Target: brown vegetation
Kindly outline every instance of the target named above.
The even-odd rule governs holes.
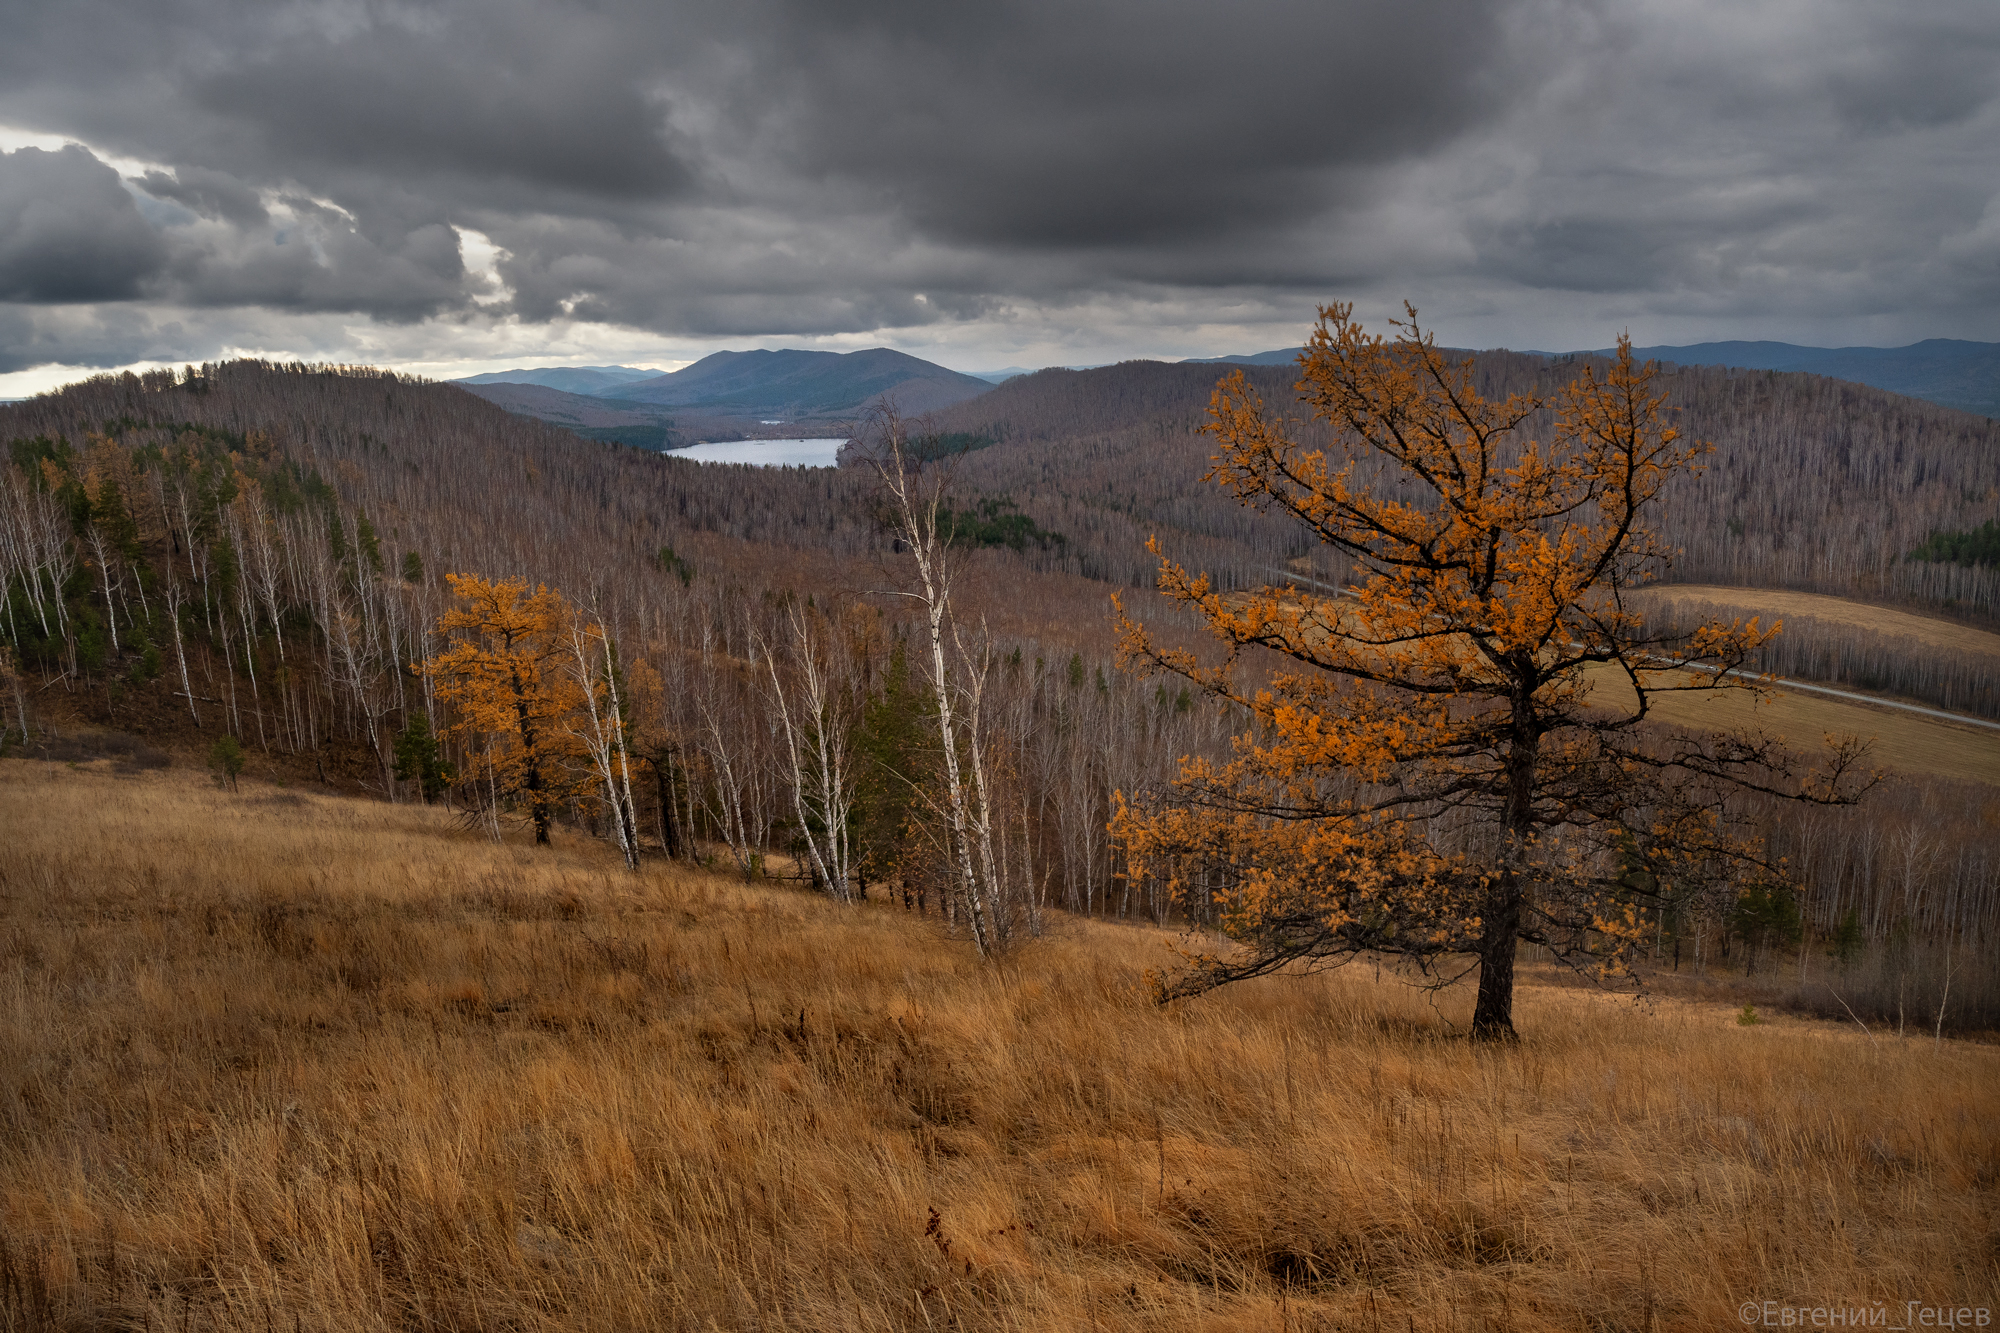
[[[1756,729],[1810,746],[1827,736],[1855,736],[1870,743],[1863,762],[1905,774],[2000,784],[2000,731],[1868,703],[1777,687],[1760,700],[1748,692],[1721,691],[1659,696],[1653,713],[1662,721],[1681,727],[1733,732]],[[1633,697],[1629,684],[1608,668],[1588,673],[1597,695],[1615,709],[1629,707]],[[1867,818],[1865,809],[1853,817]]]
[[[1782,676],[1888,692],[1951,710],[2000,718],[2000,633],[1909,611],[1820,594],[1767,589],[1674,584],[1641,590],[1631,601],[1662,626],[1696,624],[1709,619],[1754,616],[1783,623],[1783,633],[1760,648],[1753,661],[1754,668]]]
[[[1160,933],[1074,922],[996,968],[912,918],[657,864],[629,877],[608,847],[558,831],[553,851],[457,830],[440,812],[246,785],[243,793],[1,760],[0,948],[9,980],[0,1022],[0,1327],[257,1330],[480,1329],[1574,1329],[1734,1327],[1740,1303],[1995,1305],[2000,1250],[1990,1199],[2000,1172],[2000,1051],[1783,1017],[1746,1027],[1717,1002],[1631,1004],[1529,978],[1521,1044],[1481,1050],[1460,1039],[1472,997],[1446,993],[1435,1008],[1370,973],[1262,980],[1165,1012],[1146,999],[1140,972],[1166,954]]]
[[[1678,411],[1674,423],[1685,435],[1717,445],[1704,474],[1679,480],[1663,497],[1662,538],[1684,552],[1677,576],[1696,581],[1767,586],[1926,603],[1989,619],[2000,613],[2000,571],[1905,559],[1937,529],[1971,529],[1994,517],[2000,498],[2000,422],[1855,384],[1805,374],[1667,366],[1658,382]],[[969,457],[965,478],[984,491],[1010,494],[1041,526],[1071,535],[1069,559],[1096,576],[1142,587],[1152,579],[1141,545],[1154,532],[1192,566],[1214,571],[1224,588],[1261,586],[1288,559],[1308,553],[1285,523],[1245,510],[1200,481],[1214,446],[1199,434],[1219,367],[1135,362],[1088,372],[1042,370],[938,414],[941,429],[990,435],[1005,443]],[[1548,397],[1591,361],[1497,351],[1472,354],[1476,389],[1495,401],[1516,393]],[[1289,366],[1243,368],[1249,387],[1282,412],[1291,404],[1299,369]],[[1346,564],[1322,559],[1315,576],[1337,584],[1347,578]],[[1548,439],[1553,421],[1544,416],[1527,421],[1525,433]],[[1327,442],[1315,423],[1300,423],[1304,443]]]
[[[558,588],[601,618],[630,672],[636,828],[671,856],[688,856],[693,837],[721,841],[744,870],[800,845],[822,816],[797,801],[759,646],[788,642],[802,600],[860,636],[842,715],[872,719],[854,773],[877,780],[852,806],[858,891],[898,874],[919,905],[932,867],[906,825],[910,789],[942,756],[884,738],[913,720],[908,692],[889,707],[907,585],[866,476],[856,471],[705,467],[580,440],[452,388],[356,369],[245,363],[104,379],[0,409],[0,431],[19,466],[0,466],[0,563],[15,654],[0,654],[0,750],[83,758],[99,727],[139,735],[138,750],[202,756],[231,731],[246,751],[245,773],[419,798],[431,784],[397,779],[403,737],[427,723],[431,737],[447,731],[452,712],[410,668],[442,648],[443,572],[462,571]],[[1035,376],[979,401],[1007,407],[1001,444],[964,456],[958,485],[989,496],[1009,494],[1068,541],[962,551],[954,591],[967,623],[982,622],[1005,656],[995,668],[995,774],[1007,817],[1001,850],[1039,906],[1164,921],[1160,884],[1128,877],[1105,831],[1112,791],[1161,782],[1182,754],[1220,752],[1232,719],[1111,670],[1107,586],[1075,571],[1150,580],[1140,541],[1155,530],[1178,553],[1240,583],[1336,575],[1295,534],[1199,482],[1209,447],[1193,435],[1214,367],[1119,366]],[[1830,418],[1790,411],[1821,391],[1803,377],[1744,377],[1764,386],[1709,423],[1728,468],[1730,453],[1782,436],[1780,456],[1833,479],[1830,493],[1853,514],[1899,515],[1876,546],[1912,525],[1974,526],[1994,454],[1963,417],[1867,393]],[[1883,717],[1881,757],[1909,771],[1989,776],[1992,746],[1949,728]],[[1983,865],[1972,891],[1992,899],[2000,824],[1940,815],[1933,831]],[[1850,712],[1780,700],[1778,728],[1815,742]],[[1539,361],[1492,354],[1476,367],[1482,392],[1527,385]],[[1772,490],[1780,531],[1810,535],[1818,489]],[[1160,634],[1192,630],[1192,617],[1133,593],[1130,605]],[[1731,378],[1677,373],[1675,394],[1749,392]],[[569,827],[613,833],[603,808],[565,803]],[[1901,909],[1880,917],[1866,947],[1886,957]],[[1809,880],[1801,906],[1821,933],[1823,889]],[[438,758],[470,776],[479,766],[458,742]],[[1723,521],[1709,500],[1689,511],[1710,528]],[[1288,394],[1293,369],[1276,368],[1271,393]],[[1883,879],[1880,863],[1859,866],[1869,883]]]

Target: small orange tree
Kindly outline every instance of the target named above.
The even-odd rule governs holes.
[[[1186,759],[1170,791],[1142,804],[1119,795],[1113,822],[1134,874],[1163,874],[1179,895],[1211,895],[1240,953],[1190,955],[1190,968],[1161,983],[1164,999],[1299,963],[1330,966],[1363,953],[1405,955],[1437,985],[1478,968],[1474,1036],[1511,1037],[1516,942],[1528,940],[1596,973],[1621,972],[1651,913],[1677,894],[1765,858],[1728,817],[1730,794],[1745,788],[1823,802],[1849,802],[1870,780],[1856,772],[1857,743],[1838,742],[1815,773],[1768,736],[1669,735],[1645,724],[1654,693],[1757,687],[1734,670],[1778,628],[1713,624],[1676,637],[1650,634],[1625,594],[1663,569],[1670,554],[1644,525],[1641,511],[1710,449],[1664,424],[1653,364],[1635,367],[1627,339],[1605,372],[1589,367],[1555,398],[1483,398],[1469,362],[1450,362],[1419,329],[1412,306],[1394,342],[1365,334],[1346,304],[1327,307],[1301,358],[1300,397],[1335,433],[1332,451],[1303,447],[1234,373],[1216,388],[1206,429],[1222,443],[1210,475],[1248,504],[1287,515],[1353,562],[1356,586],[1328,597],[1293,586],[1228,596],[1163,556],[1158,586],[1172,599],[1197,607],[1230,655],[1218,668],[1161,645],[1120,609],[1126,663],[1181,675],[1256,717],[1228,763]],[[1262,689],[1241,685],[1239,651],[1256,645],[1285,661]],[[1547,442],[1525,437],[1537,422],[1552,427]]]
[[[473,772],[490,777],[503,794],[519,797],[526,805],[539,844],[547,844],[553,812],[572,789],[571,764],[579,750],[568,720],[581,701],[581,686],[561,669],[571,646],[565,634],[574,617],[560,594],[541,586],[530,596],[523,578],[496,582],[469,575],[446,574],[446,580],[460,604],[440,617],[439,629],[451,638],[451,646],[424,667],[435,678],[437,696],[455,707],[447,735],[464,742]]]

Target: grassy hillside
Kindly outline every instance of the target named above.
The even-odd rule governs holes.
[[[243,793],[0,760],[0,820],[13,834],[0,868],[0,941],[8,977],[0,1033],[0,1328],[1062,1330],[1719,1328],[1741,1306],[1993,1305],[2000,1289],[1998,1050],[1789,1018],[1738,1026],[1739,993],[1633,1004],[1537,979],[1523,994],[1521,1046],[1478,1050],[1459,1037],[1470,1000],[1447,993],[1436,1005],[1372,973],[1264,981],[1166,1012],[1146,1000],[1143,971],[1171,959],[1160,933],[1071,921],[997,967],[979,967],[929,919],[878,903],[858,910],[675,866],[628,877],[602,845],[565,837],[550,851],[487,841],[439,813],[247,785]]]
[[[1782,590],[1690,584],[1652,586],[1633,597],[1633,603],[1657,622],[1687,625],[1757,616],[1766,624],[1782,621],[1783,633],[1756,656],[1753,667],[1782,676],[1898,695],[1930,705],[2000,719],[2000,633],[1932,616],[1850,599]],[[1989,761],[2000,768],[2000,745],[1995,745]]]
[[[105,378],[0,410],[0,434],[19,463],[0,467],[0,538],[29,531],[31,544],[0,542],[16,654],[0,671],[0,750],[80,760],[100,751],[76,733],[109,727],[196,760],[227,731],[247,752],[250,773],[408,798],[394,749],[420,719],[435,736],[454,720],[409,667],[440,652],[445,571],[545,583],[595,607],[614,630],[640,690],[629,702],[647,760],[634,777],[633,819],[651,845],[666,850],[670,825],[728,842],[739,860],[785,855],[802,829],[756,645],[785,640],[789,606],[834,607],[847,618],[856,657],[843,705],[868,722],[863,743],[920,775],[937,766],[914,694],[893,684],[904,567],[883,530],[865,469],[712,468],[584,441],[459,390],[372,372],[236,363],[186,375]],[[998,639],[991,731],[1024,899],[1084,913],[1165,920],[1172,909],[1157,877],[1134,879],[1106,832],[1113,792],[1158,789],[1183,754],[1224,754],[1235,720],[1110,661],[1107,579],[1150,580],[1146,533],[1194,563],[1255,581],[1336,576],[1278,523],[1245,510],[1200,481],[1202,439],[1192,434],[1211,369],[1129,366],[1032,376],[1052,391],[990,396],[1011,409],[999,443],[963,457],[954,512],[995,544],[966,553],[956,590],[962,615]],[[1853,1002],[1868,1019],[1906,1007],[1912,952],[1995,938],[2000,825],[1977,800],[1884,795],[1819,827],[1756,816],[1799,874],[1809,948],[1822,949],[1854,913],[1885,983]],[[1843,421],[1848,444],[1869,433],[1888,453],[1853,452],[1839,495],[1875,474],[1895,482],[1895,514],[1973,507],[1958,484],[1993,464],[1977,437],[1932,430],[1935,420],[1881,416]],[[867,795],[869,875],[938,875],[929,840],[899,812],[894,789]],[[1992,740],[1922,724],[1879,755],[1895,768],[1991,775]],[[1936,673],[1905,651],[1925,682],[1991,699],[1992,673],[1941,651]],[[1758,416],[1755,395],[1743,402],[1738,439],[1785,433],[1801,451],[1816,436],[1798,421]],[[1811,491],[1767,497],[1789,532],[1809,525]],[[1825,709],[1766,714],[1799,740],[1817,741]],[[1127,603],[1168,630],[1192,628],[1143,594]],[[445,760],[466,774],[475,744],[447,736]],[[567,812],[573,828],[609,831],[588,802]],[[1695,928],[1718,945],[1731,927],[1719,908]],[[460,799],[495,801],[467,782]],[[1725,510],[1694,508],[1695,527]]]

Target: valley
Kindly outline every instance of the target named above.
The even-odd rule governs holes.
[[[651,1317],[716,1327],[1217,1328],[1700,1326],[1724,1321],[1775,1272],[1863,1304],[1918,1290],[1976,1303],[1991,1284],[1964,1256],[1983,1243],[2000,995],[2000,732],[1802,691],[1659,696],[1642,745],[1856,735],[1882,779],[1854,806],[1734,796],[1725,813],[1784,879],[1675,880],[1611,976],[1583,977],[1535,943],[1519,949],[1515,1042],[1472,1043],[1473,981],[1374,952],[1337,971],[1298,965],[1163,1006],[1163,980],[1239,947],[1242,892],[1220,876],[1194,892],[1134,853],[1117,820],[1198,761],[1228,763],[1252,716],[1133,666],[1111,600],[1160,641],[1220,660],[1198,614],[1158,593],[1149,536],[1243,606],[1273,584],[1333,595],[1356,567],[1203,479],[1216,445],[1199,431],[1220,367],[1141,363],[1021,376],[916,423],[937,455],[955,667],[977,683],[977,737],[941,744],[919,576],[864,425],[836,467],[715,467],[577,433],[702,420],[683,407],[513,384],[440,386],[380,372],[242,362],[88,382],[0,410],[8,648],[0,678],[0,945],[15,989],[1,1039],[0,1313],[22,1326],[625,1328]],[[1789,628],[1745,665],[1988,720],[1995,715],[1995,570],[1909,554],[1990,517],[2000,425],[1849,385],[1674,371],[1681,424],[1716,441],[1706,474],[1677,480],[1660,507],[1682,579],[1637,594],[1650,624],[1783,616]],[[505,738],[466,654],[500,650],[467,608],[509,595],[552,747],[533,787],[491,757]],[[982,759],[995,911],[980,936],[945,834],[950,759]],[[1545,385],[1549,366],[1504,352],[1476,363],[1486,393]],[[1253,647],[1237,663],[1252,686],[1277,681],[1283,663]],[[1282,403],[1292,371],[1248,366],[1246,384]]]

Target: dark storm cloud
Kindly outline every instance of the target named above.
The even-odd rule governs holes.
[[[443,178],[458,197],[479,198],[487,182],[614,199],[664,198],[687,186],[688,174],[663,141],[664,106],[645,97],[609,31],[579,40],[578,26],[598,29],[583,15],[560,16],[554,10],[518,12],[496,31],[477,21],[476,12],[434,28],[380,24],[335,40],[290,41],[243,63],[191,80],[184,95],[230,129],[230,138],[268,168],[343,181],[356,171],[402,181]]]
[[[1445,0],[1221,6],[1206,2],[1092,7],[1032,0],[1010,5],[771,5],[747,48],[756,62],[786,73],[785,79],[732,101],[737,115],[755,119],[762,98],[774,153],[799,174],[832,173],[901,206],[921,228],[944,239],[1013,247],[1109,247],[1210,238],[1314,213],[1328,201],[1330,168],[1417,153],[1462,129],[1500,91],[1481,68],[1494,36],[1498,7]]]
[[[0,156],[0,300],[59,303],[122,300],[138,295],[141,283],[163,264],[166,247],[145,222],[114,171],[80,148],[69,147],[53,153],[29,148]]]
[[[22,12],[0,50],[0,124],[82,139],[105,155],[137,160],[138,205],[79,149],[54,199],[97,199],[74,228],[35,223],[0,249],[6,295],[27,303],[145,298],[160,308],[362,313],[378,320],[592,321],[680,336],[794,335],[1070,320],[1062,311],[1171,310],[1185,325],[1277,318],[1339,295],[1420,296],[1430,309],[1502,307],[1513,293],[1620,310],[1702,312],[1725,318],[1909,309],[1913,338],[1945,315],[1977,324],[2000,295],[2000,14],[1988,0],[1939,0],[1915,10],[1858,0],[1270,0],[1255,4],[1010,2],[974,6],[863,0],[553,0],[350,0],[278,5],[235,0],[68,0]],[[460,230],[491,238],[504,293],[467,268]],[[2,229],[28,209],[0,204]]]
[[[789,3],[688,5],[666,15],[650,5],[203,8],[189,1],[98,28],[105,44],[91,52],[104,97],[79,97],[77,75],[16,58],[0,114],[24,124],[56,117],[107,148],[174,166],[173,177],[145,176],[148,192],[245,228],[259,204],[229,184],[296,185],[343,208],[377,250],[401,251],[407,234],[445,221],[478,226],[517,256],[511,271],[531,319],[580,310],[668,328],[686,311],[742,304],[740,282],[804,302],[802,326],[887,314],[911,322],[933,317],[911,298],[924,286],[1002,289],[1009,256],[1039,252],[1087,260],[1116,281],[1122,263],[1186,245],[1216,253],[1310,217],[1331,201],[1341,165],[1385,161],[1449,138],[1494,97],[1479,58],[1496,25],[1494,6],[1439,0],[1223,8],[1198,4],[901,6]],[[895,296],[873,296],[910,245],[981,252],[909,279]],[[778,236],[777,263],[738,263],[771,217],[790,218],[816,245]],[[45,12],[30,43],[75,50],[73,27]],[[1076,263],[1022,269],[1021,276],[1059,291],[1075,282]],[[748,210],[749,227],[706,226],[716,208]],[[266,260],[237,274],[286,269]]]
[[[101,307],[57,306],[0,303],[0,375],[49,363],[103,369],[147,361],[172,362],[202,361],[216,344],[215,329],[191,329],[178,320],[157,322],[144,311],[125,306]]]
[[[156,170],[146,171],[134,182],[152,198],[177,202],[199,216],[225,221],[243,228],[258,228],[269,224],[269,214],[255,190],[242,181],[226,173],[193,166],[182,166],[172,173]]]

